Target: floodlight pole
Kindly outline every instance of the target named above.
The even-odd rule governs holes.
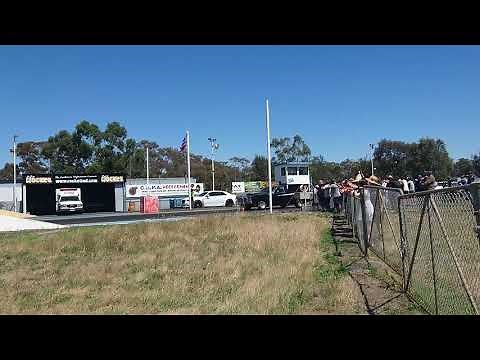
[[[274,213],[273,212],[272,205],[272,189],[271,168],[271,159],[270,138],[270,121],[269,106],[268,99],[266,99],[266,120],[267,136],[267,140],[268,162],[268,167],[269,189],[269,204],[270,214]]]
[[[218,144],[214,143],[216,142],[216,139],[214,138],[208,138],[209,141],[211,146],[212,162],[212,191],[214,191],[215,179],[214,159],[214,149],[215,151],[218,147]]]

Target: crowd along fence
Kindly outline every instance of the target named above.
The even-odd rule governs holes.
[[[344,194],[344,210],[347,221],[352,227],[353,236],[365,256],[372,252],[401,276],[403,291],[427,312],[433,314],[479,314],[480,299],[480,184],[472,184],[466,186],[427,191],[409,194],[404,194],[398,189],[369,186],[363,187],[352,193]]]

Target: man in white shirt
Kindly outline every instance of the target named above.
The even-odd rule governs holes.
[[[409,190],[409,193],[414,193],[415,191],[415,185],[411,177],[407,177],[407,182]]]
[[[408,194],[409,192],[409,188],[408,183],[406,179],[401,179],[403,178],[399,179],[403,185],[403,188],[402,189],[404,194]]]

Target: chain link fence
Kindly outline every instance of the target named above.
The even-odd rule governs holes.
[[[467,186],[428,191],[405,195],[399,189],[365,186],[350,194],[344,194],[344,206],[347,222],[351,225],[353,234],[363,254],[367,257],[369,250],[402,276],[404,291],[427,312],[433,314],[478,314],[480,301],[480,183]]]
[[[405,251],[404,255],[405,277],[404,289],[428,312],[434,314],[478,314],[478,306],[480,299],[480,243],[476,213],[479,204],[474,199],[479,190],[478,186],[474,185],[419,193],[400,197],[399,202]]]

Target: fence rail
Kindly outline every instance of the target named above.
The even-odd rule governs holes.
[[[480,303],[480,183],[466,186],[435,190],[403,195],[401,190],[389,188],[366,186],[351,194],[344,195],[344,210],[348,223],[352,226],[353,234],[362,252],[366,257],[370,251],[381,259],[402,277],[404,291],[430,314],[479,314]]]

